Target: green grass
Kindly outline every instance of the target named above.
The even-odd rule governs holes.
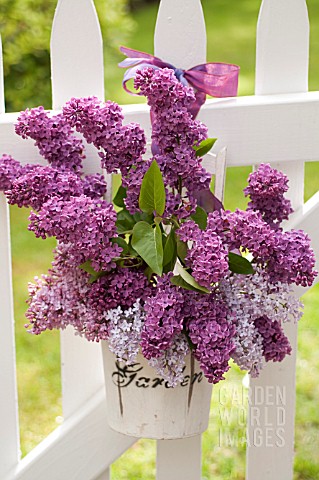
[[[17,353],[17,367],[19,394],[21,442],[23,456],[57,426],[62,416],[58,333],[49,332],[36,337],[27,334],[24,329],[27,292],[27,284],[34,276],[46,271],[50,264],[54,242],[37,240],[27,230],[27,213],[13,206],[11,210],[11,218]],[[317,456],[319,445],[317,402],[319,394],[319,357],[316,332],[319,328],[319,285],[310,290],[304,297],[305,313],[299,328],[297,379],[297,399],[295,480],[313,480],[319,477],[319,464]],[[202,0],[207,25],[208,43],[208,60],[236,63],[241,66],[239,93],[245,95],[254,93],[255,31],[260,0]],[[227,385],[228,392],[240,390],[243,374],[234,368],[227,376],[227,382],[214,388],[213,393],[210,426],[203,438],[203,478],[207,480],[244,480],[245,450],[244,445],[234,446],[226,445],[224,440],[219,446],[219,433],[224,427],[219,414],[219,391]],[[155,442],[142,440],[124,454],[112,467],[114,480],[149,480],[155,478]],[[157,5],[151,5],[136,12],[137,29],[128,46],[149,52],[153,52],[153,36]],[[127,95],[121,88],[122,71],[115,66],[123,57],[106,53],[106,96],[121,103],[133,103],[144,99]],[[225,204],[227,208],[244,208],[246,201],[241,193],[250,168],[228,168],[227,175]],[[310,89],[318,89],[319,67],[319,12],[314,0],[309,0],[308,4],[312,23],[310,70]],[[318,163],[306,164],[306,199],[318,190],[319,176]],[[237,404],[229,426],[230,433],[238,432],[238,439],[242,438],[244,429],[238,425],[237,416],[242,413],[243,405]],[[225,409],[232,407],[231,399],[227,398]]]

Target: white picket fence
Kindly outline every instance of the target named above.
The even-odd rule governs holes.
[[[218,137],[216,151],[227,145],[227,162],[229,166],[249,165],[270,162],[284,170],[290,177],[290,195],[295,211],[289,226],[307,229],[313,240],[313,246],[319,259],[319,236],[316,230],[316,219],[319,213],[319,193],[303,204],[304,162],[319,160],[319,92],[308,92],[309,22],[305,0],[263,0],[257,28],[256,96],[207,101],[199,117],[208,125],[211,136]],[[0,200],[0,427],[0,480],[110,480],[110,465],[134,443],[134,439],[117,434],[109,429],[106,419],[100,347],[74,336],[72,330],[63,332],[61,350],[64,422],[36,448],[23,459],[19,460],[18,412],[15,369],[15,357],[8,210],[3,195]],[[51,47],[53,109],[57,110],[72,96],[96,95],[104,99],[103,56],[100,28],[92,0],[59,0],[53,25]],[[247,450],[247,480],[292,480],[295,401],[296,325],[289,325],[289,334],[294,353],[279,365],[268,365],[259,378],[250,382],[252,391],[277,386],[284,388],[286,397],[284,441],[283,447],[258,446],[254,440],[256,409],[258,407],[260,430],[265,434],[268,422],[276,416],[276,406],[268,406],[266,419],[264,405],[253,405],[253,394],[249,405],[250,415],[248,423],[249,443]],[[206,40],[205,25],[200,0],[161,0],[155,32],[155,54],[181,68],[187,68],[206,61]],[[201,480],[201,437],[194,437],[189,439],[157,442],[157,480]],[[40,161],[32,142],[23,141],[15,135],[13,126],[18,114],[5,114],[2,75],[0,60],[0,150],[23,162]],[[127,121],[137,121],[150,133],[148,108],[144,105],[131,105],[123,107]],[[89,172],[98,170],[98,158],[91,149],[85,166]]]

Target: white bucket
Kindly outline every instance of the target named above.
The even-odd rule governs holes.
[[[115,357],[110,351],[106,342],[102,342],[108,416],[109,425],[113,429],[123,434],[140,438],[167,439],[176,439],[202,434],[208,427],[210,405],[212,386],[206,379],[197,362],[193,360],[192,355],[187,355],[183,382],[175,388],[169,388],[166,382],[156,374],[155,370],[149,366],[145,358],[140,353],[134,365],[129,366],[117,361]]]

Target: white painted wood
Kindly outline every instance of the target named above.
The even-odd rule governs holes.
[[[194,480],[201,479],[202,462],[201,453],[201,437],[200,435],[196,437],[192,437],[180,440],[162,441],[157,441],[157,465],[156,480]]]
[[[139,438],[148,438],[169,440],[198,435],[206,430],[208,425],[212,385],[208,383],[200,369],[198,362],[192,363],[191,356],[187,355],[183,382],[174,388],[169,388],[164,380],[158,377],[155,370],[151,367],[143,356],[139,354],[134,365],[128,367],[116,361],[115,355],[111,353],[107,344],[104,341],[102,347],[104,362],[106,396],[108,408],[108,419],[110,427],[121,433]]]
[[[85,339],[75,335],[72,327],[68,327],[65,331],[61,332],[61,356],[62,378],[63,408],[63,414],[65,418],[69,417],[89,399],[103,384],[103,366],[102,366],[100,345],[95,343],[89,342]]]
[[[250,394],[248,422],[248,436],[246,480],[293,480],[294,444],[294,432],[296,385],[297,324],[289,324],[284,327],[292,347],[292,354],[279,364],[273,363],[268,364],[257,379],[250,379]],[[309,24],[306,4],[304,0],[284,0],[280,1],[264,0],[261,8],[257,32],[256,93],[261,94],[289,92],[303,92],[307,90],[309,43]],[[302,209],[304,189],[304,164],[302,160],[279,165],[278,158],[275,154],[272,159],[272,163],[288,175],[290,188],[287,196],[291,199],[293,207],[297,212]],[[285,129],[287,134],[276,140],[276,148],[280,149],[283,143],[290,140],[292,133],[283,118],[278,120],[273,110],[273,122]],[[282,401],[269,397],[268,393],[278,389],[282,394]],[[294,148],[305,155],[299,140]],[[269,139],[269,130],[265,129],[265,139]],[[256,394],[262,392],[261,398]]]
[[[257,31],[256,86],[256,94],[264,94],[298,92],[306,92],[308,88],[309,30],[309,24],[306,0],[263,0],[259,15]]]
[[[17,463],[20,455],[18,417],[18,403],[16,381],[16,369],[15,348],[12,285],[10,232],[9,217],[9,210],[4,195],[0,191],[0,307],[0,408],[0,478],[3,478]],[[4,94],[1,39],[0,37],[0,113],[4,113]]]
[[[52,86],[53,108],[59,109],[70,97],[95,95],[104,99],[104,77],[102,39],[100,28],[93,1],[89,0],[59,0],[56,11],[52,28],[51,47]],[[103,383],[103,373],[100,346],[86,341],[74,335],[72,329],[67,329],[61,336],[62,385],[63,399],[63,410],[65,418],[69,416],[89,399],[99,388]],[[96,157],[94,150],[90,149],[92,156]]]
[[[72,97],[95,95],[102,99],[104,98],[104,78],[103,57],[102,38],[99,24],[93,1],[89,0],[59,0],[56,11],[52,28],[51,45],[52,96],[54,108],[59,108]]]
[[[224,191],[226,175],[226,156],[227,150],[224,146],[216,155],[210,152],[203,157],[202,166],[210,173],[215,176],[215,180],[214,193],[219,200],[223,201],[224,195]]]
[[[112,463],[134,443],[135,439],[117,433],[109,428],[106,417],[106,408],[104,387],[88,401],[85,406],[77,411],[26,456],[20,462],[7,476],[1,476],[1,480],[108,480],[104,477],[106,468]]]
[[[206,30],[204,18],[200,0],[174,0],[174,2],[167,0],[161,0],[157,18],[154,39],[154,51],[155,55],[171,63],[177,67],[186,69],[196,65],[206,62]],[[175,443],[170,445],[170,448],[164,447],[158,447],[157,458],[158,480],[165,479],[189,478],[186,457],[186,453],[179,455],[182,447]],[[194,448],[191,455],[192,461],[195,465],[200,464],[201,456],[201,436],[195,437],[191,442]],[[178,476],[172,474],[163,476],[161,472],[170,461],[172,457],[175,459],[175,470],[178,471]],[[198,480],[202,477],[200,467],[192,477],[192,480]],[[177,442],[186,442],[186,439]]]
[[[209,126],[209,136],[219,138],[212,150],[216,153],[227,145],[227,166],[233,166],[257,164],[267,162],[317,161],[319,157],[319,91],[297,94],[288,94],[242,97],[224,100],[208,100],[201,110],[198,118]],[[16,120],[17,114],[0,115],[0,143],[3,151],[12,153],[14,157],[26,163],[31,160],[38,163],[39,159],[32,141],[24,141],[14,134],[13,124]],[[150,136],[149,108],[145,105],[124,105],[123,110],[127,122],[138,121]],[[93,171],[94,167],[98,165],[96,161],[96,154],[88,153],[86,163],[86,170]]]
[[[179,68],[187,69],[199,64],[206,62],[206,30],[204,18],[200,0],[165,0],[161,0],[159,8],[155,31],[154,42],[154,47],[155,55]]]
[[[286,229],[301,229],[307,232],[311,239],[311,245],[314,251],[316,259],[316,270],[319,271],[319,243],[318,230],[319,208],[319,191],[309,199],[292,219],[287,222]],[[303,287],[299,286],[295,287],[295,291],[296,295],[300,297],[306,293],[309,287]],[[319,279],[317,275],[314,284],[319,283]]]
[[[111,476],[110,469],[107,469],[104,473],[95,478],[94,480],[111,480]]]

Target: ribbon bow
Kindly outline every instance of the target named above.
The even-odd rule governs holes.
[[[209,63],[198,65],[187,70],[180,69],[150,54],[121,46],[120,51],[128,57],[119,64],[120,67],[129,68],[124,74],[123,83],[123,87],[128,93],[138,95],[128,89],[126,85],[129,80],[135,78],[136,72],[142,68],[149,67],[154,69],[169,68],[173,70],[177,78],[182,84],[194,87],[196,100],[189,110],[194,119],[206,99],[206,94],[219,98],[233,96],[237,96],[238,84],[239,66],[231,64],[221,63]]]

